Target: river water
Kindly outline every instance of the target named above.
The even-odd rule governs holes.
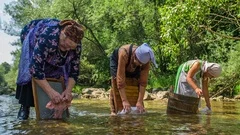
[[[30,119],[23,121],[16,119],[17,114],[19,107],[16,100],[13,96],[4,95],[0,95],[0,135],[24,134],[35,135],[117,135],[115,134],[124,135],[158,135],[167,134],[180,135],[197,134],[195,135],[204,134],[220,134],[218,135],[240,134],[240,102],[228,102],[212,101],[212,106],[213,112],[210,114],[206,114],[200,113],[196,115],[166,115],[167,101],[162,100],[154,101],[143,101],[147,110],[147,113],[142,115],[128,115],[111,117],[109,114],[109,104],[108,100],[86,99],[74,99],[70,108],[70,118],[65,120],[36,120],[35,112],[34,108],[31,108]],[[205,105],[203,101],[201,105]]]

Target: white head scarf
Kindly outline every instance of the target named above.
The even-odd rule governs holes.
[[[219,77],[221,73],[222,69],[220,65],[216,63],[208,63],[207,60],[204,64],[204,72],[207,72],[214,77]]]

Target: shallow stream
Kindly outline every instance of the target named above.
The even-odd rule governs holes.
[[[0,95],[0,135],[22,134],[37,135],[103,135],[114,135],[118,134],[131,135],[151,135],[174,134],[186,135],[191,134],[218,134],[222,135],[235,134],[240,134],[240,102],[222,102],[212,101],[212,113],[208,115],[201,113],[194,115],[166,115],[167,101],[162,100],[154,101],[144,101],[147,113],[142,115],[128,115],[111,117],[109,111],[109,104],[108,100],[90,99],[92,100],[84,99],[74,99],[70,108],[70,118],[65,120],[36,120],[35,112],[34,108],[31,108],[30,119],[23,121],[16,119],[19,106],[16,99],[12,96],[4,95]],[[204,105],[203,101],[202,105]]]

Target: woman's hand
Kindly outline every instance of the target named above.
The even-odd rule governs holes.
[[[47,93],[52,102],[56,104],[60,103],[62,101],[62,97],[61,96],[58,92],[53,89],[48,93]]]
[[[145,112],[145,109],[142,102],[137,102],[136,104],[137,110],[138,108],[139,113],[141,113]]]
[[[201,89],[200,88],[196,88],[195,91],[197,93],[198,97],[201,97],[202,95],[203,94]]]
[[[131,106],[129,102],[125,100],[123,101],[122,102],[122,103],[124,111],[128,112],[127,113],[131,111]]]
[[[68,102],[72,101],[73,98],[72,97],[71,90],[67,90],[63,91],[63,93],[61,95],[61,96],[63,100],[63,101],[67,101]]]

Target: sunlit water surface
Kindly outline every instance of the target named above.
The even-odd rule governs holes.
[[[131,115],[110,117],[109,112],[109,104],[108,100],[100,100],[94,99],[90,100],[84,99],[74,99],[71,106],[70,111],[71,114],[69,119],[63,120],[36,120],[35,111],[32,107],[29,120],[21,121],[16,118],[19,107],[17,101],[13,96],[1,95],[0,98],[0,135],[22,134],[37,135],[92,135],[114,135],[118,134],[141,135],[150,135],[173,134],[185,135],[192,134],[218,134],[222,135],[235,134],[240,134],[240,102],[216,102],[212,101],[213,112],[209,115],[201,113],[194,115],[166,115],[167,101],[162,100],[154,101],[144,101],[147,111],[147,113],[143,115]],[[202,105],[204,105],[203,101]]]

